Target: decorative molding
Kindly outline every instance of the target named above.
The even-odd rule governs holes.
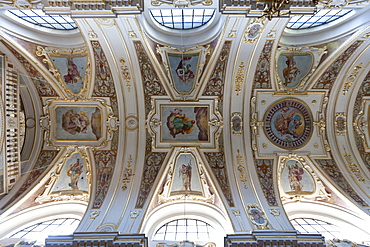
[[[250,222],[254,225],[257,230],[267,230],[271,229],[269,226],[269,222],[265,214],[260,207],[256,204],[247,204],[247,209],[249,217]]]
[[[337,112],[335,118],[335,124],[336,134],[339,135],[345,135],[347,131],[347,116],[345,112]]]
[[[235,79],[235,91],[237,96],[238,96],[242,89],[242,85],[244,81],[244,74],[245,70],[244,61],[242,61],[239,66],[236,78]]]
[[[127,84],[125,84],[128,90],[128,92],[131,92],[131,78],[128,67],[125,65],[126,61],[122,58],[119,59],[121,60],[119,60],[121,64],[120,68],[121,70],[121,74],[123,78],[126,83]]]
[[[254,44],[258,39],[263,30],[264,25],[263,23],[263,19],[258,18],[254,18],[254,20],[247,28],[244,34],[244,43],[247,43]]]
[[[361,182],[365,182],[366,180],[362,174],[362,173],[359,167],[353,160],[351,154],[347,153],[345,149],[344,148],[345,152],[343,155],[347,163],[347,165],[349,169],[357,179],[357,180]]]
[[[212,0],[152,0],[151,3],[152,6],[160,6],[163,4],[165,4],[170,5],[176,8],[185,8],[190,6],[194,6],[200,4],[204,5],[205,6],[210,6],[214,3],[213,2]]]
[[[346,94],[351,86],[354,81],[355,83],[355,81],[357,77],[357,75],[362,68],[362,63],[358,64],[360,65],[354,67],[353,71],[347,78],[346,82],[345,82],[343,90],[342,89],[343,95],[347,95]]]
[[[132,155],[130,155],[127,161],[127,167],[125,167],[123,173],[122,177],[122,181],[123,185],[122,186],[122,190],[126,190],[127,188],[127,184],[131,182],[131,176],[132,176],[136,175],[132,173],[131,165],[132,161]]]
[[[240,181],[244,184],[244,188],[246,189],[248,188],[247,183],[248,180],[247,179],[246,169],[244,165],[243,158],[240,154],[240,150],[238,149],[237,148],[237,153],[238,153],[236,157],[237,163],[237,170],[239,171],[240,175],[239,174]]]
[[[237,135],[241,135],[243,130],[243,120],[241,114],[242,113],[237,112],[233,112],[231,118],[230,123],[232,131],[232,134]]]

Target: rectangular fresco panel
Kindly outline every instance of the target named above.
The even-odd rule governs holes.
[[[161,140],[164,141],[177,142],[175,141],[184,142],[192,142],[196,141],[203,142],[209,142],[209,130],[208,125],[209,115],[209,107],[200,105],[201,106],[171,106],[161,105],[161,118],[163,124],[162,127]]]
[[[61,105],[55,107],[55,136],[56,140],[64,140],[68,141],[72,140],[81,141],[95,141],[101,138],[102,127],[101,110],[99,107],[93,106],[66,106]]]

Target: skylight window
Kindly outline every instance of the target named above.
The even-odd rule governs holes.
[[[340,228],[337,226],[327,222],[315,219],[305,218],[299,218],[291,220],[291,222],[295,229],[299,231],[300,233],[317,234],[317,233],[321,234],[327,239],[341,238],[340,237],[341,235]]]
[[[203,8],[197,9],[193,9],[187,8],[185,9],[154,9],[150,10],[152,17],[161,25],[169,28],[176,29],[182,29],[180,30],[197,28],[206,24],[211,20],[215,13],[215,9]]]
[[[38,223],[34,225],[30,226],[19,231],[10,236],[10,238],[22,238],[32,240],[36,240],[40,243],[43,243],[46,238],[50,235],[67,235],[72,234],[77,227],[81,220],[69,218],[59,218],[61,219],[56,219]]]
[[[194,241],[211,241],[215,236],[215,230],[212,226],[207,223],[200,220],[190,219],[178,219],[180,220],[175,220],[167,223],[159,228],[156,232],[153,240],[162,241],[160,240],[177,241],[189,240]]]
[[[23,20],[36,25],[48,28],[56,29],[61,30],[72,30],[77,28],[76,24],[74,22],[69,16],[55,15],[45,15],[43,11],[40,9],[26,9],[22,10],[20,9],[18,10],[8,10],[10,13]]]
[[[293,16],[287,25],[287,28],[296,30],[299,29],[305,29],[320,26],[334,21],[352,12],[354,10],[346,9],[321,9],[313,15],[312,16],[302,15]]]

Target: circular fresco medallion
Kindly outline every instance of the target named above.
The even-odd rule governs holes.
[[[264,117],[264,131],[268,138],[276,145],[282,148],[289,149],[296,149],[304,146],[311,136],[312,130],[312,114],[303,102],[293,99],[285,99],[275,103],[269,108]]]

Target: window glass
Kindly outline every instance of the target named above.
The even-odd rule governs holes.
[[[163,240],[174,241],[182,241],[186,240],[193,241],[213,241],[212,239],[216,234],[215,230],[212,226],[207,223],[200,220],[190,219],[178,219],[180,220],[175,220],[167,223],[159,228],[156,232],[153,239],[159,241]]]
[[[353,12],[353,10],[345,9],[324,9],[317,11],[314,15],[310,16],[306,15],[300,15],[294,16],[292,17],[287,25],[288,30],[289,29],[305,29],[320,26],[329,23],[338,19]]]
[[[149,11],[156,22],[163,26],[174,29],[191,29],[199,27],[204,25],[210,21],[214,15],[216,9],[195,9],[188,8],[184,9],[153,9]]]
[[[61,219],[57,219],[41,222],[23,229],[11,235],[10,238],[22,238],[32,240],[37,240],[38,243],[44,243],[44,240],[50,235],[69,235],[73,233],[77,227],[81,220],[70,218],[63,218]]]
[[[291,220],[291,222],[295,229],[301,233],[316,234],[318,233],[324,235],[325,239],[329,239],[340,238],[341,234],[340,232],[340,228],[337,226],[327,222],[315,219],[305,218],[299,218]]]
[[[40,9],[25,9],[23,10],[20,9],[16,10],[8,10],[8,12],[21,19],[30,23],[44,27],[49,28],[61,30],[70,30],[75,29],[78,27],[77,26],[74,22],[69,16],[55,15],[45,15],[43,11]]]

